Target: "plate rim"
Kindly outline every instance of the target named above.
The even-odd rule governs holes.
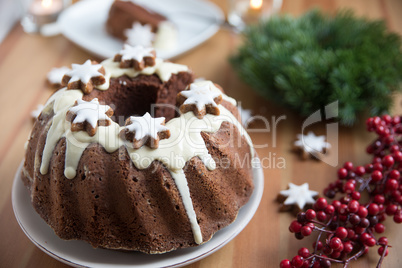
[[[215,34],[217,33],[225,19],[223,11],[214,3],[204,0],[191,0],[192,2],[196,2],[210,9],[210,13],[209,15],[213,21],[208,27],[207,30],[203,31],[197,38],[193,38],[180,49],[179,50],[175,49],[167,52],[157,51],[157,54],[162,58],[171,60],[197,47],[209,39]],[[91,54],[104,59],[112,57],[115,55],[109,55],[104,50],[103,52],[98,49],[91,48],[82,41],[75,35],[71,33],[71,29],[68,23],[66,23],[73,12],[81,6],[100,4],[105,6],[111,4],[112,0],[99,2],[99,0],[85,0],[76,3],[65,9],[59,16],[57,22],[59,26],[61,34],[73,43]],[[111,39],[116,39],[115,37],[108,35]],[[181,0],[185,3],[190,0]]]
[[[264,174],[258,156],[254,156],[259,160],[256,161],[257,165],[252,167],[254,185],[255,187],[250,199],[254,196],[254,200],[255,200],[247,214],[246,220],[240,224],[237,228],[230,232],[228,236],[222,242],[210,249],[205,251],[201,251],[201,253],[192,258],[186,258],[182,261],[162,266],[158,266],[152,265],[152,267],[161,267],[166,268],[181,267],[198,261],[208,256],[217,251],[227,244],[237,236],[249,223],[254,216],[260,204],[263,195],[264,185]],[[51,257],[63,263],[72,266],[81,268],[96,267],[98,266],[88,266],[79,262],[70,260],[58,255],[43,245],[34,238],[27,229],[25,224],[20,220],[20,212],[17,206],[18,201],[16,200],[19,198],[18,193],[19,187],[23,187],[26,192],[29,193],[21,179],[21,173],[24,162],[24,160],[22,160],[18,167],[14,177],[11,196],[14,215],[20,227],[24,233],[35,246]],[[28,198],[28,204],[30,210],[37,214]],[[235,223],[237,219],[232,223],[217,232],[221,232]],[[41,218],[43,225],[52,230],[50,226]],[[64,242],[67,242],[71,240],[62,240],[54,233],[56,239],[59,239]],[[87,244],[90,248],[89,242],[81,241]],[[192,249],[196,250],[200,247],[193,247]],[[110,263],[111,267],[117,263]],[[126,264],[119,267],[128,267]],[[168,255],[169,253],[163,253]],[[136,265],[134,262],[132,265]],[[245,207],[243,206],[240,210]]]

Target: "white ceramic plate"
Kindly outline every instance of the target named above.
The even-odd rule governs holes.
[[[52,257],[62,262],[75,267],[120,268],[129,268],[170,267],[179,267],[190,264],[203,258],[213,253],[225,245],[235,237],[248,223],[252,218],[258,207],[262,197],[264,185],[264,180],[262,168],[253,168],[255,189],[248,203],[240,209],[237,219],[230,225],[217,232],[210,241],[200,246],[192,248],[182,249],[167,253],[158,255],[149,255],[137,252],[129,253],[103,249],[94,249],[87,243],[83,241],[67,241],[60,239],[36,212],[31,204],[29,192],[23,184],[20,175],[22,166],[22,162],[15,176],[12,192],[12,204],[16,218],[20,226],[29,239],[38,247],[43,251]]]
[[[217,32],[224,19],[222,11],[215,5],[209,2],[201,0],[147,0],[146,4],[154,10],[168,18],[168,20],[174,23],[178,30],[178,40],[176,48],[166,51],[157,51],[158,57],[169,59],[173,58],[187,51],[204,42]],[[65,10],[60,16],[58,21],[62,34],[76,44],[91,53],[102,58],[109,58],[113,56],[122,49],[123,43],[122,41],[108,34],[105,29],[105,25],[112,0],[88,0],[78,2]]]

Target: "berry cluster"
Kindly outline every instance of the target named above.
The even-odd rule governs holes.
[[[312,251],[304,247],[299,250],[297,255],[291,260],[282,260],[280,268],[303,267],[330,267],[332,263],[339,263],[347,267],[351,261],[367,253],[370,247],[378,246],[378,253],[380,257],[378,267],[380,267],[384,257],[388,255],[388,241],[386,237],[376,238],[375,234],[382,234],[385,230],[384,220],[388,217],[393,217],[393,222],[402,223],[402,180],[401,176],[402,168],[402,128],[401,117],[386,116],[369,118],[366,123],[369,132],[377,132],[378,138],[367,147],[367,153],[372,154],[373,158],[372,162],[364,166],[354,166],[351,162],[347,162],[338,171],[338,179],[327,187],[324,191],[325,196],[333,200],[338,194],[341,196],[329,203],[325,198],[318,198],[312,209],[299,213],[296,220],[291,223],[289,229],[299,239],[309,236],[314,232],[318,234]]]

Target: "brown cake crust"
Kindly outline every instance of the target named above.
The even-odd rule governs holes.
[[[164,16],[155,12],[146,9],[129,1],[124,1],[116,0],[112,5],[109,12],[108,19],[106,23],[106,29],[108,33],[120,39],[125,40],[127,39],[123,31],[132,27],[133,23],[137,21],[143,25],[147,24],[151,25],[153,33],[157,31],[159,23],[168,20]]]
[[[47,134],[53,115],[53,111],[44,111],[35,123],[26,152],[26,158],[22,173],[22,180],[31,193],[32,204],[37,212],[53,229],[60,238],[85,240],[93,246],[112,249],[141,251],[147,253],[163,253],[179,248],[196,246],[189,220],[176,184],[169,171],[161,162],[155,161],[146,169],[137,169],[133,164],[124,146],[113,153],[107,153],[101,145],[95,143],[86,148],[78,165],[76,177],[70,180],[64,176],[66,138],[59,139],[51,158],[49,172],[43,175],[39,170]],[[251,168],[244,159],[251,161],[249,146],[234,125],[225,121],[216,133],[201,133],[208,151],[216,161],[218,167],[212,171],[208,170],[198,157],[193,157],[186,164],[184,170],[195,212],[201,229],[203,241],[208,241],[216,231],[230,224],[236,219],[238,211],[249,199],[254,189]],[[140,102],[135,102],[137,95],[143,96],[150,103],[173,103],[178,91],[182,90],[194,79],[190,73],[183,72],[173,76],[168,82],[162,83],[157,76],[122,77],[111,79],[110,89],[106,91],[94,90],[83,98],[91,98],[95,97],[109,105],[115,104],[115,115],[124,115],[128,112],[133,112],[132,106],[138,107],[138,114],[147,108]],[[157,109],[156,114],[171,119],[174,115],[174,109]],[[221,103],[238,118],[237,108],[226,101]],[[221,146],[229,140],[240,141],[239,146]],[[123,80],[128,89],[123,91]]]

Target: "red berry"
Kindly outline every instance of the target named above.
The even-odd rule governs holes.
[[[399,185],[397,180],[395,179],[390,179],[386,182],[385,186],[388,191],[393,191],[398,189]]]
[[[368,211],[364,206],[360,206],[358,211],[357,213],[360,218],[364,218],[368,215]]]
[[[341,204],[342,203],[338,200],[334,200],[333,202],[332,200],[332,204],[336,210]]]
[[[338,175],[339,179],[343,179],[347,177],[348,173],[347,169],[343,168],[340,168],[338,171]]]
[[[397,151],[393,153],[393,157],[395,161],[400,162],[401,162],[402,158],[402,153],[401,151]]]
[[[373,201],[378,204],[383,204],[385,201],[385,197],[382,195],[377,194],[377,195],[374,196],[374,200]]]
[[[319,261],[314,262],[320,265],[318,266],[313,266],[313,268],[318,268],[316,267],[325,268],[330,268],[331,266],[331,262],[327,259],[322,259],[318,262]]]
[[[308,226],[304,226],[301,228],[301,232],[303,236],[308,236],[312,233],[312,229]]]
[[[376,162],[373,166],[373,170],[376,171],[381,171],[379,172],[383,171],[383,167],[381,163],[379,162],[381,162],[381,158],[378,158],[378,162]]]
[[[284,261],[283,259],[280,263],[280,268],[291,268],[292,266],[290,260],[286,259]]]
[[[316,212],[313,210],[312,209],[308,209],[306,212],[305,216],[307,220],[311,220],[315,219],[316,216]]]
[[[352,199],[356,200],[360,200],[361,196],[360,192],[356,191],[354,191],[351,195]]]
[[[292,233],[299,233],[301,231],[302,225],[302,224],[295,220],[295,221],[292,222],[289,227],[289,231]]]
[[[318,215],[316,216],[318,220],[322,222],[326,221],[327,215],[324,211],[320,211],[316,214]]]
[[[397,211],[394,216],[393,218],[394,222],[398,223],[402,223],[402,215],[401,210],[397,210]]]
[[[381,223],[377,223],[374,227],[375,232],[378,233],[383,233],[385,230],[385,226]]]
[[[401,121],[399,116],[394,116],[392,119],[392,124],[395,125],[399,124],[400,122]]]
[[[352,252],[353,250],[353,246],[351,242],[345,242],[344,244],[344,248],[343,252],[348,253]]]
[[[391,123],[392,119],[393,118],[389,115],[387,114],[382,116],[382,120],[387,124]]]
[[[343,190],[345,193],[349,193],[349,194],[353,192],[354,190],[355,192],[355,185],[352,183],[349,182],[345,183],[345,184],[343,188]]]
[[[352,225],[356,225],[360,223],[361,219],[357,214],[354,214],[350,216],[349,221]]]
[[[356,175],[360,176],[364,175],[366,171],[364,167],[363,166],[359,166],[355,168],[355,171]]]
[[[379,182],[382,178],[382,173],[378,170],[374,170],[372,174],[371,173],[371,178],[373,182]]]
[[[303,257],[302,257],[298,255],[294,257],[293,258],[291,262],[291,263],[293,266],[298,268],[302,266],[303,264]]]
[[[400,172],[397,170],[392,170],[389,174],[389,178],[394,179],[399,179],[400,177]]]
[[[384,253],[384,249],[386,249],[384,247],[380,247],[378,250],[378,253],[381,257]],[[387,249],[384,256],[387,256],[389,252],[388,253],[388,249]]]
[[[365,241],[371,238],[371,235],[367,233],[363,233],[362,235],[361,233],[360,240],[361,241],[364,243],[365,243]]]
[[[354,200],[353,200],[348,204],[347,208],[350,213],[355,213],[359,211],[360,205],[358,201]]]
[[[385,237],[381,237],[378,239],[378,243],[381,245],[388,245],[388,239]]]
[[[339,258],[341,254],[341,251],[334,251],[331,255],[332,258],[335,259]]]
[[[329,215],[332,215],[335,211],[335,207],[333,205],[329,205],[325,208],[324,212]]]
[[[338,213],[341,215],[346,215],[348,210],[348,206],[346,204],[342,204],[338,209]]]
[[[348,170],[349,171],[353,170],[353,163],[351,162],[345,162],[344,164],[344,168]]]
[[[342,227],[338,227],[336,230],[335,235],[336,236],[340,238],[342,240],[346,238],[348,234],[348,232],[346,228]]]
[[[363,234],[365,232],[366,228],[364,227],[359,226],[355,228],[355,233],[358,234]]]
[[[323,243],[320,241],[317,242],[319,243],[314,242],[313,245],[314,250],[316,248],[318,249],[316,250],[321,250],[323,247]]]
[[[329,245],[331,249],[336,250],[340,249],[341,247],[342,242],[340,238],[336,237],[335,237],[331,239]]]
[[[304,258],[306,258],[310,256],[310,254],[309,249],[308,249],[304,247],[302,248],[300,248],[298,252],[298,255]]]
[[[365,243],[365,245],[369,246],[367,247],[372,247],[376,244],[376,240],[373,238],[368,238],[370,239],[366,239],[364,243]]]
[[[352,229],[348,229],[348,233],[347,237],[350,239],[352,239],[355,235],[355,231]]]
[[[371,203],[368,207],[367,209],[369,214],[372,215],[377,215],[379,212],[379,206],[377,204],[373,203]]]
[[[315,207],[319,210],[324,210],[327,206],[328,204],[326,199],[324,198],[319,198],[316,200]]]
[[[382,164],[387,167],[389,167],[393,166],[395,162],[393,157],[390,155],[385,156],[382,160]]]

